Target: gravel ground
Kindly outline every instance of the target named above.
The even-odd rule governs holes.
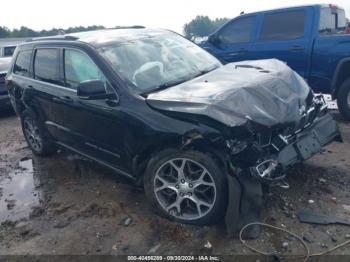
[[[122,255],[173,254],[192,255],[204,254],[227,255],[246,255],[253,254],[236,239],[227,238],[223,225],[200,227],[178,224],[156,216],[145,199],[142,189],[137,188],[109,170],[75,155],[63,151],[50,158],[39,158],[32,155],[24,140],[17,117],[10,112],[0,115],[0,255],[83,255],[87,254]],[[290,170],[288,178],[290,185],[289,191],[273,187],[265,199],[265,206],[261,221],[291,230],[304,238],[312,252],[322,252],[350,238],[350,227],[338,225],[326,226],[301,224],[296,217],[296,213],[303,210],[311,210],[322,214],[335,215],[341,218],[350,218],[350,149],[350,125],[342,121],[340,115],[336,114],[345,142],[332,144],[326,148],[325,152]],[[283,254],[303,254],[303,249],[299,242],[284,233],[268,230],[264,230],[258,239],[248,242],[260,249],[271,251],[276,250]],[[339,255],[350,255],[350,245],[334,251]]]

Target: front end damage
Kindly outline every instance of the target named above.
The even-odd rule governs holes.
[[[228,181],[229,197],[225,220],[228,234],[232,236],[238,236],[240,231],[246,224],[259,221],[261,210],[263,206],[263,185],[270,187],[273,186],[278,186],[285,189],[289,189],[289,185],[286,180],[286,170],[291,166],[295,164],[306,160],[318,153],[322,152],[323,147],[335,140],[342,141],[342,139],[336,122],[332,115],[327,112],[327,107],[322,97],[315,97],[314,101],[316,102],[303,116],[298,128],[292,132],[286,126],[284,129],[276,128],[275,133],[273,130],[265,130],[264,133],[253,133],[250,139],[236,142],[227,141],[227,146],[231,151],[228,156],[228,158],[232,166],[240,166],[242,169],[235,169],[234,175],[228,175]],[[245,232],[244,238],[257,238],[260,232],[260,227],[256,225],[248,228]],[[285,130],[289,130],[286,134]]]
[[[283,128],[278,127],[274,128],[269,128],[252,134],[248,141],[238,141],[235,143],[229,140],[226,145],[231,149],[230,158],[233,164],[244,169],[249,169],[251,175],[267,185],[275,186],[280,186],[284,188],[290,188],[285,180],[285,171],[291,166],[295,164],[306,160],[318,153],[322,152],[323,147],[335,140],[341,141],[341,138],[336,121],[327,111],[327,106],[321,97],[314,97],[314,103],[303,115],[297,126],[294,130],[287,126]]]
[[[185,119],[215,129],[217,133],[206,134],[198,128],[185,141],[183,147],[199,139],[208,140],[223,154],[227,154],[229,164],[242,170],[249,170],[254,177],[267,184],[288,187],[284,181],[284,172],[289,166],[307,159],[321,151],[323,146],[340,137],[337,125],[332,116],[328,114],[326,104],[322,96],[315,96],[303,78],[281,61],[273,59],[269,60],[247,61],[228,64],[200,77],[162,91],[151,94],[147,98],[147,102],[151,107],[161,111],[175,118]]]
[[[227,211],[226,220],[229,232],[234,234],[247,223],[257,221],[262,204],[262,185],[290,188],[285,179],[286,170],[295,163],[304,161],[323,150],[324,146],[335,140],[342,141],[335,119],[328,113],[326,104],[322,96],[315,96],[303,78],[282,62],[277,60],[259,60],[228,64],[205,75],[166,90],[155,93],[147,97],[147,103],[153,108],[173,117],[191,121],[197,123],[198,129],[193,130],[184,136],[182,147],[190,147],[196,144],[203,144],[202,148],[212,147],[220,154],[227,164],[228,172],[229,201]],[[210,127],[210,131],[201,131],[202,126]],[[251,236],[257,236],[253,231]]]

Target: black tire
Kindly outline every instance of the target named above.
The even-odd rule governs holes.
[[[210,155],[197,151],[183,151],[170,149],[162,151],[153,157],[147,165],[144,182],[145,193],[151,204],[160,215],[181,223],[201,225],[207,225],[223,221],[227,203],[227,180],[226,175],[216,162]],[[211,203],[211,207],[207,209],[202,217],[188,219],[183,216],[183,211],[181,208],[181,213],[172,214],[163,208],[155,193],[156,182],[155,178],[157,171],[164,167],[168,161],[176,159],[188,159],[184,161],[188,161],[185,165],[199,164],[208,171],[209,175],[206,179],[210,179],[212,185],[216,186],[208,189],[215,192],[215,197]],[[194,191],[199,189],[198,185],[190,194],[198,200],[197,192]],[[194,205],[198,208],[198,206],[189,200],[185,200],[187,207]],[[180,198],[180,194],[179,191],[175,192],[173,190],[172,194],[174,194],[176,199]],[[191,181],[191,179],[187,176],[186,183]],[[181,202],[180,206],[184,203],[184,198],[182,198]],[[176,184],[180,183],[178,178]],[[182,190],[182,184],[179,190]],[[200,211],[197,211],[199,217]],[[197,180],[192,180],[192,181],[196,182]],[[201,206],[204,207],[206,210],[206,206]]]
[[[42,156],[48,156],[53,154],[57,151],[57,147],[55,143],[50,139],[48,134],[44,126],[37,118],[34,114],[27,110],[25,110],[20,116],[22,128],[22,131],[27,142],[32,151],[35,155]],[[34,133],[28,131],[30,122],[35,130],[35,135],[37,138],[35,144],[33,137],[28,133]]]
[[[348,100],[349,95],[350,91],[350,78],[344,81],[344,82],[340,87],[337,96],[337,100],[338,108],[342,116],[348,121],[350,121],[350,106]]]

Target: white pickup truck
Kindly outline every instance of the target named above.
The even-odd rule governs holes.
[[[8,91],[5,84],[5,77],[10,66],[11,61],[12,57],[1,57],[0,60],[0,111],[1,109],[10,107],[10,100],[8,95]]]
[[[10,45],[6,46],[1,46],[0,49],[0,57],[12,57],[13,54],[15,50],[17,45]]]

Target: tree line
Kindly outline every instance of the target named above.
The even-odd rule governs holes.
[[[66,33],[72,33],[86,31],[96,30],[101,29],[105,29],[105,27],[100,25],[94,25],[86,27],[81,26],[75,27],[70,27],[66,29],[60,29],[54,28],[50,30],[46,30],[36,31],[30,28],[23,26],[18,29],[9,30],[9,28],[0,25],[0,38],[8,38],[31,37],[36,37],[51,36],[56,35],[63,31]],[[228,18],[217,18],[213,20],[206,16],[198,16],[192,20],[184,25],[184,34],[188,39],[192,39],[196,37],[200,37],[207,36],[229,20]]]
[[[229,21],[231,19],[225,18],[217,18],[213,20],[211,19],[207,16],[197,16],[197,17],[184,25],[184,35],[189,39],[193,39],[196,37],[201,37],[208,36],[225,23]]]
[[[66,33],[72,33],[86,31],[96,30],[101,29],[105,29],[105,27],[104,26],[96,25],[92,25],[94,26],[82,27],[84,26],[72,27],[63,30],[61,29],[54,28],[50,30],[46,30],[36,31],[30,28],[23,26],[18,29],[16,29],[10,30],[10,29],[6,27],[0,26],[0,38],[9,38],[30,37],[35,37],[52,36],[56,35],[63,31]]]

